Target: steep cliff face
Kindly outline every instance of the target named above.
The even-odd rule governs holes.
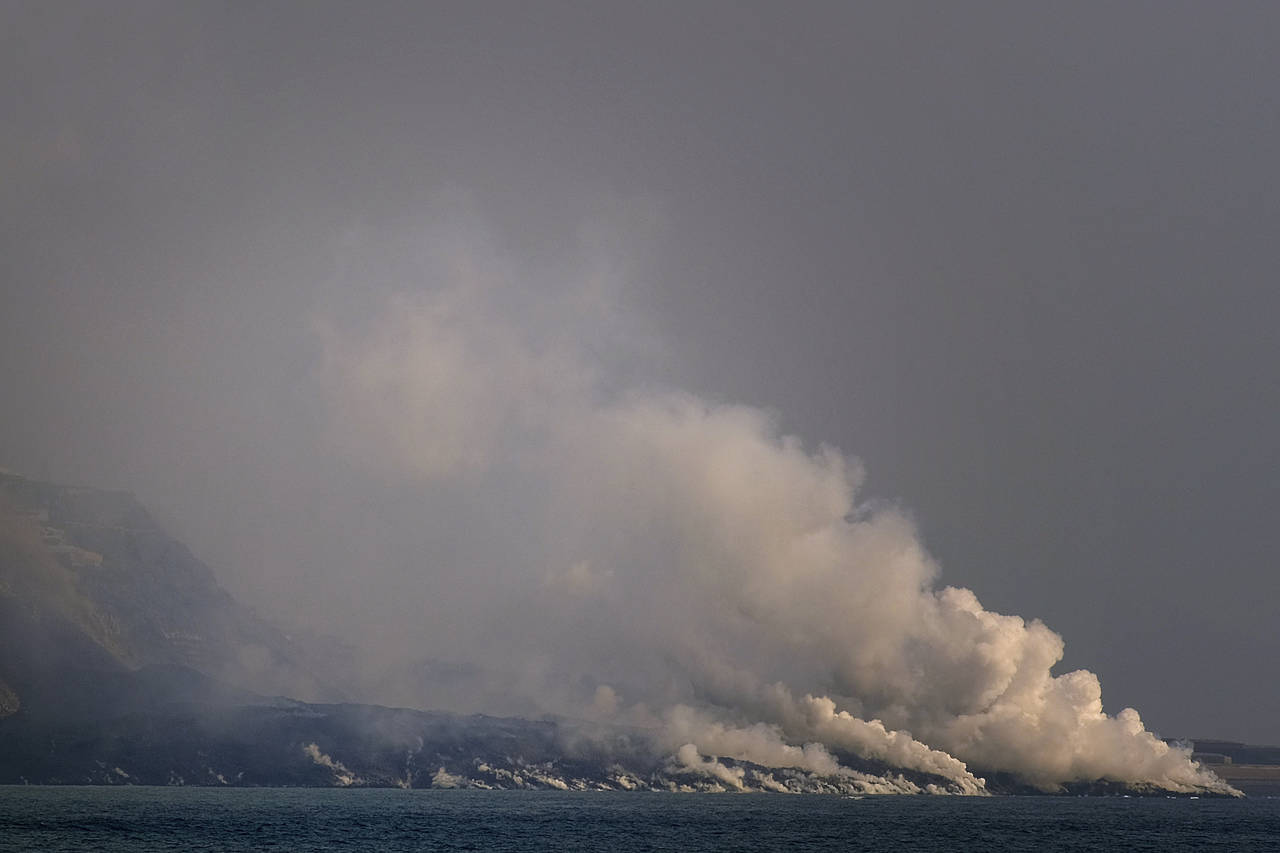
[[[218,584],[211,570],[159,527],[143,507],[128,493],[48,484],[0,472],[0,642],[0,715],[13,713],[36,697],[48,697],[54,710],[65,670],[112,672],[159,665],[184,666],[251,691],[310,699],[343,699],[337,688],[318,677],[307,663],[307,651],[229,596]]]

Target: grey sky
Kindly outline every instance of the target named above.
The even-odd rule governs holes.
[[[869,473],[864,493],[908,507],[948,583],[972,587],[989,609],[1041,618],[1066,638],[1066,665],[1098,672],[1109,712],[1133,704],[1157,732],[1280,742],[1275,509],[1280,503],[1277,240],[1280,229],[1280,12],[1270,3],[496,4],[7,4],[1,14],[0,464],[35,475],[133,489],[193,545],[235,591],[270,612],[357,629],[400,601],[424,553],[447,563],[456,528],[521,523],[520,490],[476,488],[447,500],[332,453],[317,326],[374,324],[385,294],[412,291],[443,245],[481,241],[523,272],[529,291],[500,294],[534,328],[558,310],[557,281],[597,270],[621,307],[571,323],[612,384],[675,387],[776,410],[784,430],[858,456]]]

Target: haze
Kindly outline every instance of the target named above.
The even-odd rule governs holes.
[[[996,685],[1049,673],[1058,632],[1067,651],[1052,673],[1097,672],[1107,713],[1133,706],[1157,733],[1280,743],[1275,522],[1280,365],[1275,342],[1280,108],[1273,4],[623,4],[8,4],[0,15],[4,156],[0,238],[0,465],[38,477],[134,490],[244,600],[285,623],[340,635],[386,661],[442,660],[494,675],[439,701],[523,713],[571,710],[636,719],[692,696],[795,731],[817,732],[827,693],[950,746],[971,737],[984,758],[1000,751],[995,727],[958,733],[954,720]],[[680,704],[674,730],[730,739],[744,733]],[[1027,751],[1007,760],[1027,774],[1097,758]],[[955,652],[974,612],[998,641],[982,656]],[[1089,684],[1054,682],[1072,708],[1089,706]],[[904,758],[937,769],[937,754]]]

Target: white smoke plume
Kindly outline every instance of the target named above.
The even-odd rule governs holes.
[[[1047,791],[1073,779],[1145,782],[1176,791],[1228,790],[1221,781],[1145,730],[1136,712],[1103,713],[1099,680],[1088,671],[1051,675],[1064,650],[1062,638],[1040,622],[987,611],[970,590],[938,585],[939,572],[908,517],[895,507],[859,500],[859,464],[830,446],[811,449],[780,431],[769,412],[657,387],[622,387],[600,353],[599,327],[608,325],[608,287],[546,288],[534,309],[517,273],[471,254],[442,274],[448,283],[418,296],[401,295],[360,329],[321,322],[334,445],[348,461],[459,506],[480,506],[497,494],[504,514],[422,556],[423,596],[438,617],[424,618],[423,642],[466,663],[510,676],[510,691],[528,694],[539,709],[660,726],[677,762],[741,788],[742,772],[715,762],[717,756],[826,774],[840,773],[839,751],[942,777],[959,793],[985,790],[972,769],[1008,772]]]
[[[453,774],[447,772],[442,765],[432,777],[432,787],[439,788],[453,789],[465,786],[466,781],[463,777]]]
[[[713,758],[705,759],[700,755],[698,747],[691,743],[686,743],[676,751],[673,763],[674,769],[690,770],[718,781],[725,789],[741,791],[745,789],[745,769],[740,767],[729,768]]]
[[[321,751],[316,743],[308,743],[303,746],[303,751],[316,765],[327,768],[331,771],[335,783],[344,787],[360,784],[363,780],[340,761],[336,761],[329,755]]]

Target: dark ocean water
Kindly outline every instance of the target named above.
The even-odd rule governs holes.
[[[7,851],[373,851],[722,851],[948,851],[952,850],[1067,851],[1280,851],[1280,798],[1237,801],[1199,799],[870,797],[855,800],[824,796],[397,790],[0,787],[0,849]]]

